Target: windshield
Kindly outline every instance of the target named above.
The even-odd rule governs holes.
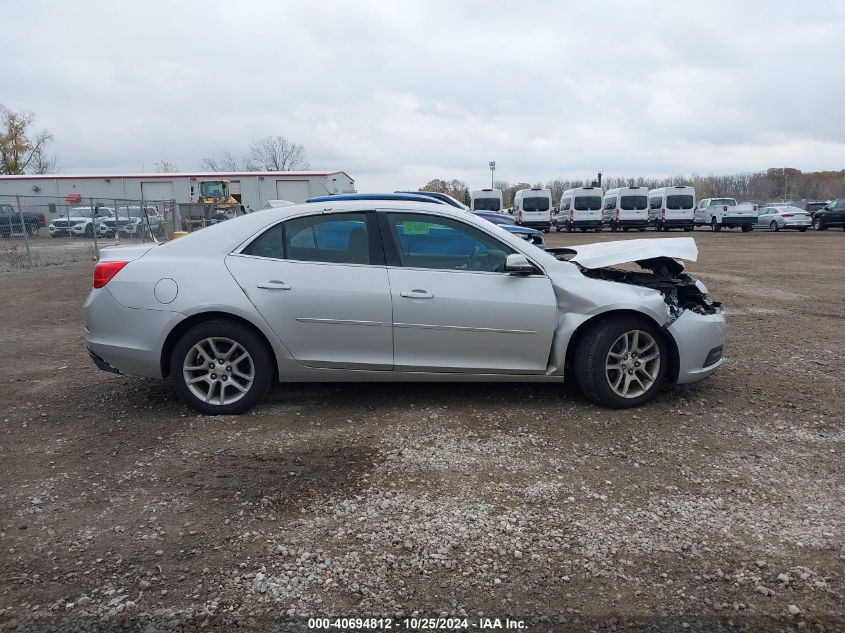
[[[621,196],[620,208],[624,210],[644,210],[647,208],[648,204],[647,196],[634,196],[630,195],[628,196]]]
[[[602,208],[602,196],[582,196],[574,198],[573,208],[580,211],[587,210],[597,210]]]
[[[500,201],[496,198],[477,198],[473,200],[473,210],[478,211],[491,211],[496,212],[500,211],[501,207]]]
[[[715,205],[719,205],[736,206],[736,200],[727,198],[721,198],[717,199],[712,199],[711,204]]]
[[[694,204],[692,195],[668,195],[666,199],[666,208],[671,210],[692,209]]]
[[[210,182],[202,182],[200,188],[202,197],[219,198],[227,198],[225,183],[218,181],[212,181]]]
[[[94,215],[90,207],[78,207],[70,210],[70,215],[73,217],[79,217],[90,218]],[[106,216],[111,216],[113,215],[111,210],[100,206],[97,210],[97,215],[101,217]]]
[[[532,197],[523,199],[523,210],[527,212],[544,212],[549,210],[550,206],[550,200],[546,197]]]

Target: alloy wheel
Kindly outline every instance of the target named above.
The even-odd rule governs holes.
[[[610,348],[606,358],[606,378],[612,390],[618,395],[624,398],[636,398],[647,392],[654,384],[660,369],[660,349],[654,337],[644,330],[634,329],[626,332],[619,336]]]
[[[188,389],[199,399],[210,404],[219,405],[227,405],[238,401],[250,390],[255,379],[255,367],[249,352],[240,344],[230,338],[222,337],[209,337],[198,342],[190,348],[183,361],[183,376]]]

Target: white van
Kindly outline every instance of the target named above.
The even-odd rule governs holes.
[[[604,195],[602,216],[604,224],[610,226],[611,230],[615,232],[620,228],[624,231],[634,228],[644,232],[649,222],[648,188],[640,186],[634,187],[621,187],[608,190]]]
[[[690,186],[673,186],[649,190],[649,220],[654,225],[656,230],[668,231],[673,228],[682,228],[686,231],[692,231],[694,226],[695,200],[695,189]]]
[[[516,224],[547,231],[551,228],[552,195],[550,189],[532,188],[517,191],[514,198],[513,212],[516,220]]]
[[[590,229],[600,232],[603,226],[602,211],[603,188],[591,186],[569,189],[562,194],[556,225],[559,232],[564,227],[568,232],[578,228],[583,231]]]
[[[488,212],[503,213],[503,196],[501,190],[495,189],[484,189],[471,192],[471,202],[470,207],[473,212]]]

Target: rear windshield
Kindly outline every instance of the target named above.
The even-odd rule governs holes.
[[[501,208],[500,201],[496,198],[479,198],[473,200],[473,210],[480,211],[489,211],[498,212]]]
[[[644,210],[647,208],[648,204],[647,196],[622,196],[620,205],[623,210]]]
[[[546,197],[532,197],[523,199],[523,210],[527,212],[541,212],[548,211],[550,207],[549,199]]]
[[[716,205],[736,206],[736,199],[719,198],[721,199],[713,199],[710,204]]]
[[[666,208],[671,210],[692,209],[694,204],[692,195],[668,195],[666,199]]]
[[[580,211],[585,210],[598,210],[602,208],[602,200],[601,196],[583,196],[574,198],[573,208]]]

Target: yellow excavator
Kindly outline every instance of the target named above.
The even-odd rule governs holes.
[[[199,195],[197,201],[205,205],[216,205],[217,210],[225,213],[231,211],[233,207],[239,207],[239,201],[231,195],[230,190],[231,180],[212,180],[199,182]]]

